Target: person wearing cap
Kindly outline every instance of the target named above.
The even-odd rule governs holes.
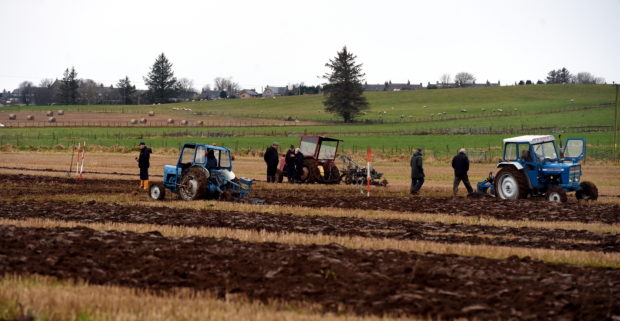
[[[139,143],[140,152],[139,156],[134,159],[138,162],[138,166],[140,170],[140,187],[144,189],[149,189],[149,184],[148,169],[150,166],[150,155],[152,152],[151,148],[148,148],[144,142]]]
[[[457,195],[459,183],[462,181],[470,195],[473,191],[473,188],[472,188],[468,178],[469,162],[465,149],[461,148],[456,156],[452,160],[452,166],[454,170],[454,177],[455,175],[453,186],[453,198]]]
[[[425,176],[423,168],[422,149],[418,148],[414,153],[410,159],[411,175],[411,180],[410,193],[414,195],[418,194],[424,182],[424,178]]]
[[[295,161],[295,149],[294,145],[290,145],[290,147],[285,156],[286,173],[288,178],[289,183],[294,183],[295,181],[296,176]]]
[[[267,182],[276,183],[275,176],[277,171],[277,167],[279,162],[279,158],[278,151],[279,143],[273,142],[271,146],[267,148],[264,154],[264,160],[267,166]]]

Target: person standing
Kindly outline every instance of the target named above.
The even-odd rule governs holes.
[[[303,170],[304,162],[305,158],[300,148],[296,148],[295,151],[295,181],[301,183],[301,178],[303,174]]]
[[[410,162],[411,172],[411,180],[410,193],[414,195],[418,194],[424,182],[424,176],[425,178],[423,167],[422,153],[422,149],[418,148],[414,153],[411,158]]]
[[[279,158],[278,151],[279,143],[274,142],[271,146],[267,148],[264,154],[264,160],[267,166],[267,182],[275,183],[275,176],[277,171],[277,167],[279,162]]]
[[[138,146],[139,146],[140,150],[139,156],[134,159],[138,162],[138,166],[140,171],[140,187],[144,189],[149,189],[149,179],[148,170],[150,166],[150,155],[152,152],[151,148],[148,148],[144,142],[140,142]]]
[[[295,163],[295,149],[294,145],[290,145],[289,149],[285,155],[285,160],[286,172],[288,179],[289,183],[294,183],[295,181],[296,176]]]
[[[456,196],[458,191],[458,187],[461,181],[462,181],[470,195],[473,191],[473,188],[471,186],[468,178],[469,162],[465,149],[461,148],[456,156],[452,160],[452,166],[454,170],[454,177],[455,175],[453,186],[453,196]]]

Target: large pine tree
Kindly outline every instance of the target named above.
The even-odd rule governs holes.
[[[121,97],[121,100],[122,104],[129,104],[133,103],[131,98],[132,96],[136,91],[135,85],[132,85],[130,80],[129,79],[127,75],[124,79],[120,79],[117,84],[118,90]]]
[[[60,83],[59,99],[62,104],[76,104],[79,96],[78,91],[79,86],[79,82],[77,78],[77,73],[73,66],[70,71],[67,67],[63,75],[63,78]]]
[[[146,78],[144,77],[145,82],[149,89],[149,94],[153,102],[162,103],[167,102],[169,98],[173,98],[177,93],[177,81],[172,70],[172,63],[170,63],[163,53],[158,56]]]
[[[361,68],[363,64],[356,64],[355,60],[357,57],[348,51],[345,45],[341,52],[337,52],[337,56],[325,65],[331,69],[331,73],[326,74],[324,77],[329,81],[324,87],[324,94],[326,97],[323,103],[326,111],[337,114],[343,118],[344,122],[351,122],[363,110],[369,108],[369,104],[363,94],[364,89],[362,84],[364,75]]]

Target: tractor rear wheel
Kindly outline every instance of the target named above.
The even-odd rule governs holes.
[[[207,177],[204,172],[204,169],[197,167],[191,167],[187,172],[182,175],[179,186],[179,196],[184,200],[195,200],[203,198],[205,194],[205,187],[207,183]]]
[[[581,189],[576,192],[576,198],[579,200],[583,199],[584,200],[597,200],[598,198],[598,189],[594,183],[587,181],[583,181],[580,185]]]
[[[560,187],[556,185],[552,185],[546,193],[545,195],[547,200],[552,202],[561,203],[565,203],[567,200],[567,195],[565,191]]]
[[[149,189],[149,195],[152,199],[157,200],[163,200],[165,197],[165,187],[160,183],[152,183]]]
[[[305,159],[304,162],[300,179],[302,183],[313,183],[319,180],[320,178],[320,172],[318,168],[317,162],[313,159]]]
[[[512,167],[503,167],[498,173],[495,180],[495,188],[497,196],[502,199],[510,200],[523,199],[528,197],[529,187],[527,179],[523,173]]]
[[[340,172],[336,165],[332,165],[327,174],[325,178],[325,183],[330,184],[339,184],[341,180]]]

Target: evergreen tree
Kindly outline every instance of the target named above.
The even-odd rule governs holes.
[[[351,122],[363,110],[369,108],[368,102],[363,95],[363,86],[362,84],[364,75],[361,70],[362,64],[356,64],[355,60],[357,57],[348,51],[345,45],[341,52],[337,52],[337,56],[325,65],[331,69],[331,73],[326,74],[324,77],[329,81],[324,87],[324,94],[326,97],[323,102],[326,111],[337,114],[343,118],[344,122]]]
[[[145,82],[149,89],[149,95],[154,102],[161,103],[167,102],[169,98],[173,98],[177,93],[178,88],[177,85],[177,81],[172,70],[172,63],[170,63],[163,52],[156,60],[146,78],[144,77]]]
[[[122,104],[131,104],[132,102],[131,96],[134,94],[136,90],[135,85],[132,85],[127,75],[124,79],[120,79],[117,84],[118,89]]]
[[[76,104],[79,96],[78,90],[79,86],[79,82],[77,78],[77,74],[73,66],[70,71],[67,67],[64,73],[60,84],[59,99],[62,104]]]

